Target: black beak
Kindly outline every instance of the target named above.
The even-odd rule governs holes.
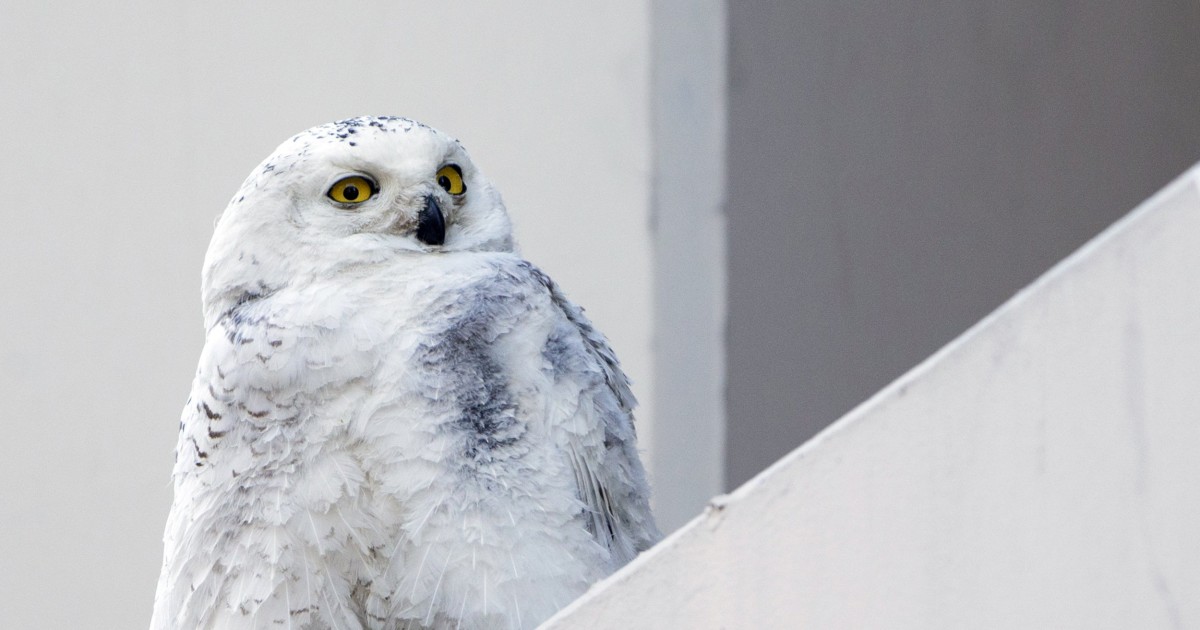
[[[425,204],[418,216],[418,224],[416,233],[417,239],[428,245],[443,245],[445,240],[445,218],[433,194],[425,197]]]

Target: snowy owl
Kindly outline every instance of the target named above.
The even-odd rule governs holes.
[[[532,628],[659,539],[637,451],[629,385],[605,339],[545,274],[515,254],[510,223],[499,195],[455,139],[411,119],[365,116],[316,127],[287,140],[250,175],[220,218],[204,261],[202,288],[206,341],[180,425],[174,472],[174,500],[164,534],[165,551],[151,628]]]

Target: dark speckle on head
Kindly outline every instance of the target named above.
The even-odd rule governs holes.
[[[382,132],[393,133],[400,131],[407,133],[415,128],[432,129],[421,123],[407,118],[392,116],[375,116],[344,119],[314,128],[308,132],[309,136],[318,139],[336,140],[340,142],[347,142],[352,146],[358,146],[348,138],[364,128],[373,128]]]

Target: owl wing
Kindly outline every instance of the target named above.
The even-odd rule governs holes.
[[[546,274],[529,264],[528,269],[549,294],[557,320],[542,353],[557,382],[571,383],[570,391],[578,391],[578,405],[572,407],[571,417],[562,420],[567,425],[594,427],[602,440],[571,440],[569,455],[580,499],[586,507],[588,527],[598,543],[609,550],[614,568],[621,566],[662,538],[649,507],[649,486],[637,450],[635,429],[632,411],[637,404],[629,382],[607,340],[589,321],[582,308],[571,302]]]
[[[209,328],[189,398],[182,412],[174,472],[174,500],[164,534],[164,557],[151,628],[246,628],[276,626],[288,622],[300,627],[360,627],[351,599],[352,585],[338,572],[321,570],[316,558],[310,558],[286,523],[290,497],[310,491],[304,475],[279,478],[260,472],[273,454],[288,453],[289,444],[299,443],[295,395],[302,388],[301,365],[294,348],[305,340],[297,331],[274,323],[265,300],[254,294],[241,301]],[[333,500],[350,491],[339,485],[329,491]]]

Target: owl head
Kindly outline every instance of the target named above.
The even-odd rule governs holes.
[[[513,251],[512,227],[499,194],[476,168],[460,143],[450,136],[413,120],[394,117],[361,117],[334,122],[309,129],[284,142],[252,172],[219,219],[205,260],[203,286],[206,320],[222,313],[240,300],[271,291],[273,287],[402,257],[419,263],[421,257],[465,251]]]

